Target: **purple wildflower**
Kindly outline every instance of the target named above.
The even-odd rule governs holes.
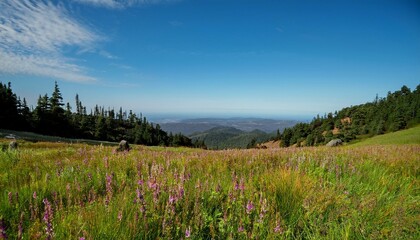
[[[284,230],[281,225],[279,221],[276,221],[276,227],[274,229],[274,233],[278,233],[281,234],[285,231]]]
[[[251,203],[253,202],[249,200],[246,206],[246,210],[247,214],[249,214],[253,211],[254,207],[253,203]]]
[[[123,216],[122,213],[122,211],[119,211],[118,214],[118,220],[121,221]]]
[[[43,200],[44,204],[44,215],[43,219],[46,224],[46,229],[45,227],[47,238],[48,240],[53,238],[53,228],[52,224],[53,212],[51,206],[51,205],[47,199],[45,199]]]
[[[0,219],[0,239],[7,239],[6,230],[6,228],[5,227],[2,219]]]
[[[135,202],[139,203],[143,202],[144,197],[140,189],[138,187],[136,190],[136,197]]]
[[[33,199],[36,199],[37,198],[37,194],[35,190],[33,193]]]
[[[172,204],[176,203],[177,202],[177,198],[176,195],[170,195],[169,198],[169,203]]]
[[[80,237],[79,240],[85,240],[85,237]]]
[[[240,233],[244,231],[244,228],[242,224],[241,224],[238,229],[239,234]]]
[[[106,173],[106,193],[107,193],[106,197],[105,204],[108,205],[112,197],[112,174],[110,174]]]
[[[240,189],[239,182],[236,176],[235,177],[235,181],[234,190],[236,191]]]
[[[154,179],[149,179],[148,181],[148,185],[149,189],[155,189],[157,185],[156,182],[156,180]]]
[[[188,227],[185,232],[185,237],[188,238],[191,236],[191,227]]]

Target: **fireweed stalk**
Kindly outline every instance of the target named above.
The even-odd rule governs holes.
[[[112,185],[112,174],[110,174],[106,173],[106,194],[105,205],[107,205],[108,206],[111,200],[113,194],[112,190],[113,192]]]
[[[44,221],[46,225],[45,229],[46,237],[48,240],[52,239],[54,234],[53,229],[52,221],[53,217],[53,211],[50,202],[46,199],[43,200],[44,206],[44,212],[43,221]]]

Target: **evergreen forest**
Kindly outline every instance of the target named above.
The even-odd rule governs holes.
[[[118,111],[110,108],[101,107],[97,105],[89,112],[77,95],[75,97],[75,110],[69,102],[65,104],[57,82],[56,81],[51,97],[47,94],[39,96],[36,107],[29,107],[25,98],[22,99],[13,92],[10,81],[7,85],[0,82],[0,128],[21,131],[29,131],[41,134],[61,137],[90,139],[115,142],[124,139],[131,143],[152,146],[183,146],[194,147],[191,139],[179,133],[175,134],[165,132],[160,128],[159,124],[154,125],[141,115],[137,115],[130,110],[128,113],[120,107]],[[194,144],[198,145],[201,143],[197,142]]]
[[[287,128],[278,136],[281,146],[286,147],[294,145],[297,146],[312,146],[323,145],[333,139],[339,138],[346,142],[352,141],[358,137],[369,137],[382,134],[389,132],[393,132],[415,126],[420,123],[420,86],[419,84],[413,92],[406,86],[401,87],[401,89],[394,92],[388,92],[387,96],[383,98],[376,97],[374,101],[359,105],[344,108],[337,112],[325,114],[323,117],[317,116],[309,123],[300,123],[291,128]]]

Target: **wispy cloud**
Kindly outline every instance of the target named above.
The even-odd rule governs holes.
[[[115,8],[121,8],[125,5],[120,1],[114,0],[73,0],[80,3],[92,5],[100,7]]]
[[[182,1],[180,0],[73,0],[80,3],[101,7],[111,8],[115,9],[120,8],[124,8],[134,6],[148,5],[161,4],[177,2]]]
[[[96,78],[86,75],[84,68],[74,63],[63,55],[62,51],[64,47],[88,48],[101,38],[98,35],[73,18],[63,5],[56,4],[43,0],[39,1],[25,0],[2,0],[0,3],[0,72],[15,74],[24,74],[45,76],[57,78],[69,81],[82,82],[95,81]]]
[[[0,72],[3,72],[13,74],[26,74],[31,75],[44,76],[75,82],[93,82],[97,80],[93,77],[89,76],[84,73],[85,69],[78,65],[70,63],[66,59],[58,57],[54,57],[31,54],[26,55],[24,54],[15,54],[10,52],[6,52],[0,49]]]
[[[104,57],[108,59],[112,59],[115,60],[120,58],[116,56],[111,54],[111,53],[108,52],[104,50],[99,50],[98,54],[99,52],[99,56],[100,54],[103,58]]]

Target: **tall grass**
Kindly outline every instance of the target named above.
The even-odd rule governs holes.
[[[206,151],[193,149],[135,147],[131,152],[117,153],[110,147],[57,143],[22,143],[19,151],[0,152],[0,233],[11,239],[45,238],[50,239],[154,239],[158,238],[169,239],[292,239],[296,238],[311,239],[419,239],[420,210],[419,205],[419,183],[420,145],[380,146],[345,148],[291,148],[287,149]]]

